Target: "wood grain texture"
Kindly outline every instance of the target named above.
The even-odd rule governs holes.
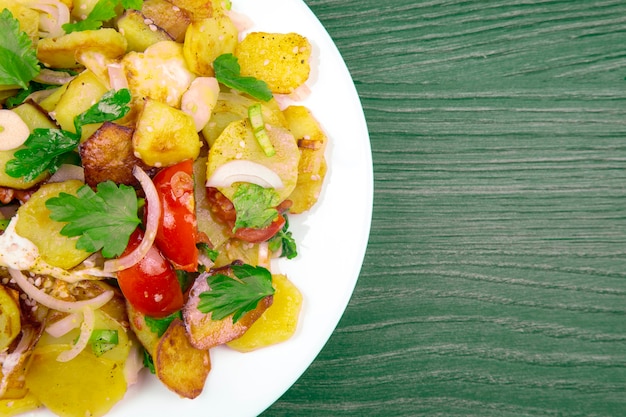
[[[371,137],[375,178],[374,214],[368,252],[353,298],[335,333],[312,366],[264,416],[399,416],[403,415],[482,416],[625,416],[626,412],[626,2],[617,0],[582,1],[340,0],[307,0],[341,50],[361,97]]]

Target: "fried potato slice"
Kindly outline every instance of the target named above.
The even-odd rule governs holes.
[[[110,58],[116,58],[121,56],[126,52],[127,46],[127,41],[121,34],[114,29],[110,28],[104,28],[104,29],[73,32],[56,38],[44,38],[39,41],[37,45],[37,57],[44,65],[54,68],[78,68],[80,65],[76,59],[77,54],[85,50],[91,50],[99,52],[104,56]]]
[[[110,122],[105,122],[92,136],[80,145],[79,150],[85,174],[85,182],[94,188],[99,183],[107,180],[111,180],[118,184],[136,185],[137,181],[131,172],[136,164],[146,170],[150,168],[134,155],[132,145],[132,136],[134,130],[130,127],[123,126]]]
[[[181,319],[175,319],[169,326],[156,347],[154,362],[157,376],[169,389],[186,398],[195,398],[202,392],[207,377],[211,369],[209,350],[198,349],[191,345],[186,334],[185,326]]]
[[[296,33],[289,33],[285,34],[261,32],[252,32],[245,37],[236,48],[235,53],[241,68],[241,76],[252,76],[266,82],[272,93],[289,94],[306,82],[310,73],[310,66],[309,62],[312,48],[306,37]]]
[[[246,332],[240,337],[227,343],[228,346],[238,351],[247,352],[289,340],[296,331],[303,298],[297,287],[284,275],[273,274],[272,281],[275,292],[273,297],[273,303],[258,320],[254,322]]]
[[[176,41],[181,43],[184,41],[186,29],[191,22],[191,13],[178,7],[166,0],[144,0],[142,7],[141,12],[158,27],[166,31]]]
[[[289,198],[293,203],[289,212],[295,214],[309,210],[317,201],[321,191],[327,168],[325,154],[328,139],[318,122],[307,107],[294,105],[286,108],[283,112],[288,123],[289,129],[297,140],[300,156],[297,184]]]
[[[248,329],[263,313],[273,303],[273,296],[266,297],[260,301],[255,309],[248,312],[235,323],[233,323],[231,315],[221,320],[213,320],[210,313],[204,314],[198,310],[199,297],[200,293],[210,290],[205,277],[199,276],[194,283],[190,291],[190,297],[183,310],[183,317],[190,343],[194,346],[200,349],[207,349],[228,342],[237,338],[244,334]]]

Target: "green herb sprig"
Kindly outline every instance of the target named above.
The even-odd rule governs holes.
[[[269,101],[273,96],[271,91],[268,86],[264,81],[248,76],[241,76],[240,72],[241,70],[237,58],[233,54],[227,53],[219,56],[214,60],[213,65],[216,79],[227,87],[235,89],[248,94],[253,97],[263,101]]]
[[[234,230],[241,228],[265,228],[277,218],[279,213],[276,208],[279,202],[280,198],[276,191],[272,188],[265,188],[255,184],[249,183],[242,183],[238,187],[232,199],[237,215],[235,223]]]
[[[211,313],[212,320],[221,320],[231,315],[234,324],[248,312],[254,310],[263,298],[274,294],[274,289],[272,285],[272,277],[270,271],[263,267],[244,264],[242,265],[232,265],[231,267],[236,279],[220,273],[208,276],[207,280],[210,290],[199,294],[200,300],[198,308],[201,312],[206,314]]]
[[[128,9],[141,10],[143,0],[99,0],[86,18],[75,23],[67,23],[62,26],[66,33],[89,30],[96,30],[101,28],[104,22],[111,20],[117,16],[117,11],[120,6],[124,9]]]
[[[20,30],[19,20],[15,19],[10,11],[5,8],[0,14],[0,50],[0,85],[17,86],[23,89],[27,88],[30,81],[39,74],[40,68],[35,49],[31,40],[26,33]]]

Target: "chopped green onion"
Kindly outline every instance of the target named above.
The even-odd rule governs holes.
[[[262,108],[260,103],[255,103],[248,108],[248,114],[252,127],[254,135],[259,144],[264,152],[266,156],[270,157],[274,155],[276,151],[272,144],[265,128],[265,124],[263,118],[262,112]]]
[[[95,329],[90,337],[89,342],[91,345],[93,353],[97,356],[101,356],[103,354],[107,351],[113,349],[119,343],[117,330],[103,329]]]

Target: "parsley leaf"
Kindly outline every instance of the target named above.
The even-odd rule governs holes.
[[[6,108],[12,108],[24,103],[28,96],[34,92],[44,90],[56,88],[59,86],[55,85],[50,85],[42,84],[37,82],[31,81],[27,88],[21,90],[15,95],[6,99],[5,104]]]
[[[118,189],[115,183],[109,180],[98,184],[96,193],[87,184],[78,189],[76,196],[66,193],[61,193],[56,197],[51,198],[46,201],[46,206],[50,211],[50,218],[56,221],[68,223],[60,230],[62,235],[70,237],[81,236],[76,243],[76,248],[91,252],[95,252],[102,249],[102,255],[107,258],[111,258],[121,255],[128,243],[130,235],[141,222],[137,214],[138,210],[137,197],[134,188],[121,184]]]
[[[232,322],[236,323],[244,314],[255,309],[259,301],[268,296],[274,294],[274,289],[272,285],[272,277],[270,271],[263,267],[244,264],[230,266],[237,280],[224,274],[217,274],[208,276],[207,281],[211,290],[199,294],[200,300],[197,308],[204,314],[211,312],[213,320],[221,320],[233,314]]]
[[[156,318],[149,316],[144,316],[144,320],[146,324],[152,332],[156,333],[158,337],[162,336],[168,328],[172,321],[173,321],[177,318],[182,319],[182,314],[180,310],[162,318]]]
[[[273,96],[267,84],[263,81],[253,77],[240,75],[240,66],[236,57],[232,53],[219,55],[214,61],[213,66],[216,79],[221,83],[231,88],[244,92],[257,99],[265,101],[269,101]]]
[[[142,0],[99,0],[89,14],[86,19],[73,23],[67,23],[62,26],[66,33],[89,30],[96,30],[102,27],[103,23],[117,16],[117,9],[120,5],[125,9],[131,9],[140,10],[143,2]]]
[[[48,129],[36,128],[30,135],[24,144],[27,148],[18,150],[14,154],[14,158],[8,161],[5,167],[5,171],[9,176],[17,178],[23,177],[25,181],[30,181],[34,179],[42,173],[46,171],[54,172],[60,166],[59,159],[65,154],[74,150],[80,141],[80,136],[60,129]]]
[[[55,172],[66,157],[68,153],[73,152],[80,142],[82,126],[86,124],[115,120],[124,116],[130,109],[129,104],[131,97],[130,92],[127,88],[107,92],[100,101],[81,114],[75,117],[74,122],[76,133],[58,129],[45,129],[39,128],[34,130],[24,144],[26,148],[16,151],[13,158],[6,163],[5,172],[10,176],[16,178],[23,177],[25,181],[31,181],[45,171]]]
[[[236,212],[236,220],[234,230],[245,227],[258,228],[262,228],[267,226],[278,217],[278,212],[275,207],[278,205],[280,197],[273,188],[265,188],[255,184],[249,183],[241,183],[233,196],[233,202]]]
[[[0,50],[0,85],[16,85],[26,90],[29,81],[39,74],[40,70],[39,63],[31,40],[26,33],[20,30],[19,21],[15,19],[9,10],[5,8],[0,14]]]
[[[74,124],[77,134],[80,135],[82,130],[82,126],[87,124],[100,123],[118,119],[124,116],[129,112],[130,108],[127,104],[131,101],[130,89],[120,89],[118,90],[111,90],[104,94],[101,99],[87,110],[74,118]]]
[[[112,349],[119,344],[119,338],[117,330],[107,329],[94,329],[88,341],[92,348],[93,353],[97,356],[101,356],[103,354],[107,351]]]
[[[283,214],[285,220],[285,224],[281,230],[273,237],[269,241],[269,246],[270,250],[274,252],[281,251],[280,257],[285,257],[288,259],[292,259],[297,256],[297,249],[295,240],[292,235],[292,232],[288,230],[289,224],[287,215]]]

